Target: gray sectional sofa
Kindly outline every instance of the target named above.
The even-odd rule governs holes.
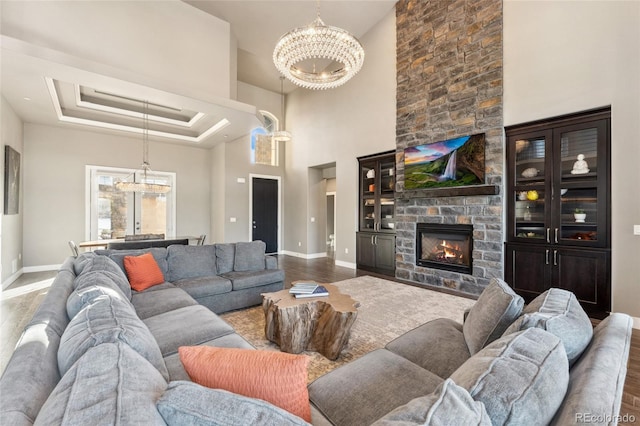
[[[107,251],[67,259],[22,336],[0,382],[0,420],[11,425],[52,424],[79,425],[97,424],[194,425],[307,425],[303,420],[266,402],[192,383],[179,360],[178,347],[197,345],[252,349],[251,345],[211,310],[227,310],[214,302],[218,296],[234,307],[253,304],[252,287],[261,292],[275,290],[268,284],[256,287],[259,280],[278,270],[258,244],[214,246],[149,249],[168,281],[140,292],[132,291],[122,268],[125,252]],[[315,380],[308,386],[312,424],[317,425],[520,425],[564,425],[580,423],[617,424],[631,337],[631,317],[615,313],[594,328],[572,293],[553,288],[526,305],[502,280],[493,280],[460,323],[446,319],[433,320],[390,342],[384,349],[376,350]],[[202,290],[206,286],[216,287],[215,293]],[[282,289],[282,278],[273,286]],[[210,264],[215,254],[215,267]]]
[[[594,328],[572,292],[552,288],[523,308],[523,300],[503,281],[494,279],[467,314],[463,324],[444,318],[426,323],[392,341],[383,349],[376,350],[315,380],[308,386],[314,425],[371,425],[530,425],[617,424],[630,347],[632,319],[626,314],[612,314]]]

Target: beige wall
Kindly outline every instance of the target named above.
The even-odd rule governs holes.
[[[504,5],[504,52],[505,76],[504,103],[505,125],[509,125],[608,105],[612,106],[612,276],[613,310],[640,317],[640,263],[637,258],[640,251],[640,236],[633,236],[633,224],[640,224],[640,199],[638,195],[638,163],[640,152],[640,2],[604,1],[597,2],[577,1],[570,2],[506,1]]]
[[[67,244],[69,240],[82,241],[85,237],[86,176],[85,165],[92,165],[138,169],[142,159],[142,139],[96,133],[69,127],[57,127],[25,123],[24,130],[24,267],[37,267],[60,264],[70,253]],[[210,160],[206,150],[151,141],[149,149],[149,159],[152,169],[158,171],[175,172],[177,177],[176,235],[199,235],[210,231]]]
[[[318,192],[314,189],[318,182],[314,173],[309,173],[308,168],[336,162],[336,210],[336,259],[339,264],[355,264],[355,234],[357,226],[357,157],[364,155],[395,149],[395,100],[396,96],[395,57],[395,10],[392,10],[381,22],[361,38],[366,54],[364,66],[356,76],[342,87],[326,91],[296,90],[289,95],[287,101],[287,129],[293,133],[293,139],[287,148],[285,191],[285,250],[305,254],[324,252],[325,225],[310,221],[311,217],[324,217],[325,204],[316,201]]]
[[[3,34],[37,45],[60,51],[81,58],[114,67],[113,71],[129,72],[125,79],[166,91],[212,102],[217,97],[229,98],[231,94],[230,73],[236,64],[231,64],[231,41],[229,24],[180,1],[1,1],[0,5],[2,21],[0,27]]]
[[[0,153],[2,157],[3,171],[0,175],[0,187],[4,193],[4,146],[9,145],[21,154],[20,201],[18,215],[4,215],[4,196],[0,197],[0,217],[1,263],[1,282],[3,288],[12,282],[22,268],[23,241],[22,236],[23,231],[24,193],[24,185],[23,181],[24,171],[23,128],[23,122],[15,113],[4,97],[0,96],[0,116],[1,120],[0,131]],[[16,271],[12,271],[12,265],[15,261]]]

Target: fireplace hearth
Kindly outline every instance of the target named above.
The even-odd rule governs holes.
[[[418,223],[416,235],[416,265],[426,267],[451,271],[468,274],[472,274],[473,230],[473,225]]]

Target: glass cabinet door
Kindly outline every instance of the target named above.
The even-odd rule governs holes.
[[[375,162],[370,162],[368,163],[361,163],[360,170],[360,197],[361,203],[360,210],[361,214],[360,221],[360,229],[374,231],[376,227],[376,200],[375,196],[376,192],[376,176],[378,175]]]
[[[599,212],[602,201],[598,198],[605,196],[601,194],[600,181],[598,177],[600,169],[606,166],[600,164],[599,147],[606,145],[598,142],[605,138],[606,127],[602,121],[595,121],[557,129],[554,136],[559,143],[554,147],[554,155],[560,160],[556,162],[556,173],[559,177],[554,180],[555,185],[554,189],[559,197],[559,212],[554,225],[554,234],[558,234],[553,242],[574,245],[599,246],[598,226],[604,227],[605,219]]]
[[[515,191],[515,236],[519,238],[542,240],[547,241],[548,228],[546,225],[545,190],[530,190]]]
[[[360,220],[359,229],[362,231],[383,231],[391,232],[395,231],[395,156],[391,155],[380,159],[360,162]]]

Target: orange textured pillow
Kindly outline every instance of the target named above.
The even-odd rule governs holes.
[[[132,288],[137,291],[142,291],[153,286],[164,282],[164,276],[156,261],[151,253],[146,253],[139,256],[125,256],[123,262],[128,279]]]
[[[311,420],[310,406],[307,385],[309,357],[279,352],[232,348],[224,348],[204,346],[185,346],[179,348],[180,359],[192,381],[206,387],[225,390],[245,396],[264,400],[310,422]]]

